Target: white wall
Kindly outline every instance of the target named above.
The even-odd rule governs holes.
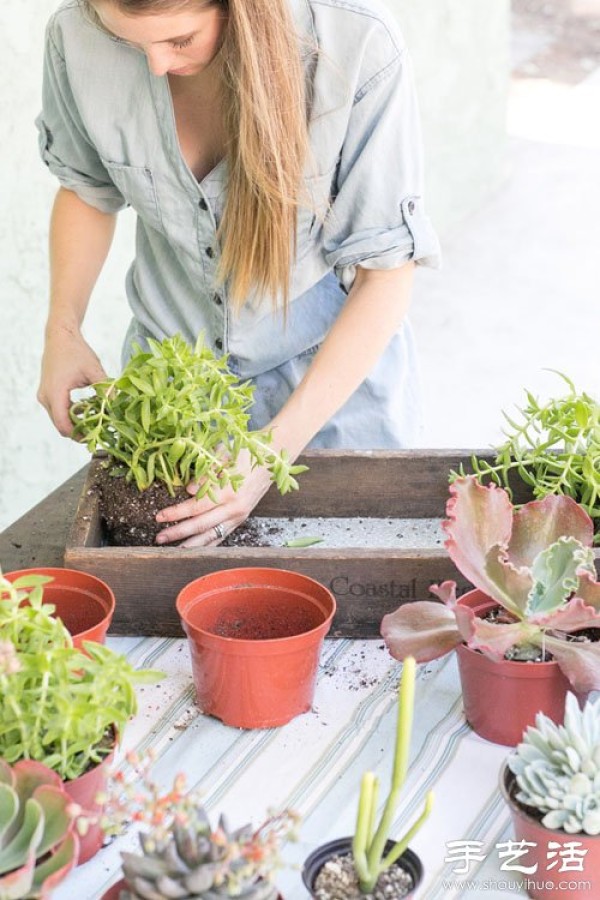
[[[47,296],[47,221],[56,186],[39,159],[33,121],[39,109],[43,38],[46,20],[58,3],[54,0],[14,0],[0,6],[0,29],[3,36],[3,63],[0,69],[0,107],[10,128],[0,145],[0,247],[0,290],[2,349],[0,372],[0,405],[3,426],[0,444],[0,527],[7,526],[87,461],[87,452],[57,434],[35,399]],[[507,71],[506,56],[507,0],[388,0],[400,17],[412,49],[418,77],[428,160],[429,207],[440,230],[447,232],[451,225],[480,204],[483,196],[502,179],[504,95]],[[124,212],[120,221],[113,250],[94,296],[84,330],[109,372],[117,371],[120,344],[128,319],[123,282],[132,247],[132,216]]]
[[[46,21],[58,4],[57,0],[17,0],[0,6],[0,30],[3,36],[4,58],[0,71],[0,104],[4,121],[11,124],[0,145],[0,247],[0,295],[2,339],[2,364],[0,368],[0,408],[4,425],[0,449],[0,527],[5,527],[85,463],[88,457],[84,449],[60,437],[35,399],[47,302],[47,253],[48,219],[56,184],[39,158],[34,120],[40,109],[43,38]],[[132,220],[127,212],[121,218],[111,258],[99,282],[85,331],[109,371],[117,371],[121,339],[128,321],[123,282],[131,250]]]

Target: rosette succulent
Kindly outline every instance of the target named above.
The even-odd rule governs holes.
[[[134,754],[127,754],[127,762],[135,768],[134,776],[128,780],[120,770],[113,777],[105,801],[102,826],[107,833],[118,834],[124,825],[133,820],[145,828],[139,835],[142,854],[127,852],[121,853],[125,887],[121,889],[120,900],[166,900],[170,898],[216,900],[239,896],[247,900],[275,900],[278,894],[270,879],[275,870],[282,865],[278,849],[284,840],[294,840],[298,815],[288,810],[270,817],[256,830],[249,825],[232,831],[222,815],[215,830],[211,825],[198,791],[186,792],[183,772],[177,775],[170,790],[164,795],[150,776],[151,755],[142,760]]]
[[[217,829],[213,831],[205,810],[200,806],[176,817],[167,833],[139,834],[143,855],[122,852],[122,866],[127,886],[121,893],[120,900],[156,900],[160,898],[203,898],[209,900],[232,897],[242,897],[246,900],[276,900],[277,891],[273,884],[261,876],[269,870],[269,856],[271,849],[259,833],[255,834],[249,825],[231,832],[224,818],[220,818]]]
[[[71,800],[66,793],[58,776],[44,765],[30,760],[19,762],[12,767],[0,758],[0,897],[15,900],[22,898],[49,898],[52,890],[60,884],[77,863],[79,845],[70,808]]]
[[[507,761],[509,769],[515,776],[519,791],[513,795],[516,800],[543,813],[542,824],[549,829],[561,829],[570,834],[583,832],[589,835],[600,835],[600,702],[587,702],[583,710],[579,707],[576,697],[569,692],[566,699],[564,724],[558,725],[542,713],[537,713],[535,726],[528,727],[522,741]]]
[[[594,526],[589,516],[571,497],[551,495],[514,509],[507,492],[492,484],[484,488],[472,476],[460,478],[451,485],[444,529],[448,537],[444,545],[457,568],[473,585],[496,602],[502,613],[495,621],[477,617],[473,610],[457,601],[455,581],[432,586],[431,591],[443,602],[419,601],[406,604],[382,619],[382,633],[392,655],[400,660],[411,654],[421,663],[438,657],[464,643],[494,660],[515,657],[525,659],[550,653],[576,692],[585,692],[600,688],[600,641],[589,640],[589,629],[600,629],[600,585],[597,581],[592,548]]]

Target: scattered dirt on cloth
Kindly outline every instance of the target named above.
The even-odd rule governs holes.
[[[108,469],[100,467],[96,488],[99,492],[101,516],[106,529],[108,544],[112,546],[155,546],[155,537],[165,526],[156,522],[155,517],[159,510],[190,498],[184,488],[178,488],[175,497],[170,495],[165,485],[161,482],[156,482],[143,492],[139,491],[134,482],[128,482],[122,477],[111,476]],[[168,546],[177,546],[177,541]]]
[[[314,889],[314,897],[318,900],[399,900],[409,894],[413,886],[412,876],[399,865],[394,865],[381,874],[372,893],[365,894],[360,891],[358,880],[352,859],[350,855],[337,855],[330,858],[322,867],[315,880]]]

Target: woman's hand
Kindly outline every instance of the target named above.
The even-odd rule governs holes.
[[[38,401],[44,406],[58,431],[64,436],[69,436],[74,428],[69,416],[70,398],[70,391],[76,388],[86,387],[93,383],[104,380],[107,376],[100,361],[92,349],[83,338],[80,332],[58,328],[47,332],[41,368],[41,378],[37,396]]]
[[[171,542],[183,540],[182,547],[187,548],[217,545],[237,527],[245,521],[271,484],[270,473],[262,466],[252,468],[250,456],[247,451],[242,451],[238,458],[237,471],[244,476],[244,481],[236,492],[229,486],[217,491],[217,504],[207,497],[198,500],[190,499],[162,510],[156,517],[157,522],[162,523],[178,522],[178,524],[164,528],[156,538],[157,544],[167,544]],[[198,485],[190,484],[187,489],[189,493],[194,494],[198,491]],[[216,526],[221,526],[222,536],[217,534]]]

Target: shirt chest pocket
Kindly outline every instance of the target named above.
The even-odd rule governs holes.
[[[302,198],[302,204],[299,208],[297,219],[297,248],[296,261],[301,260],[315,243],[322,224],[330,207],[332,184],[335,168],[326,174],[310,177],[304,179],[304,194]]]
[[[107,160],[101,159],[111,179],[126,201],[135,211],[144,224],[162,232],[164,231],[161,214],[151,168],[126,165]]]

